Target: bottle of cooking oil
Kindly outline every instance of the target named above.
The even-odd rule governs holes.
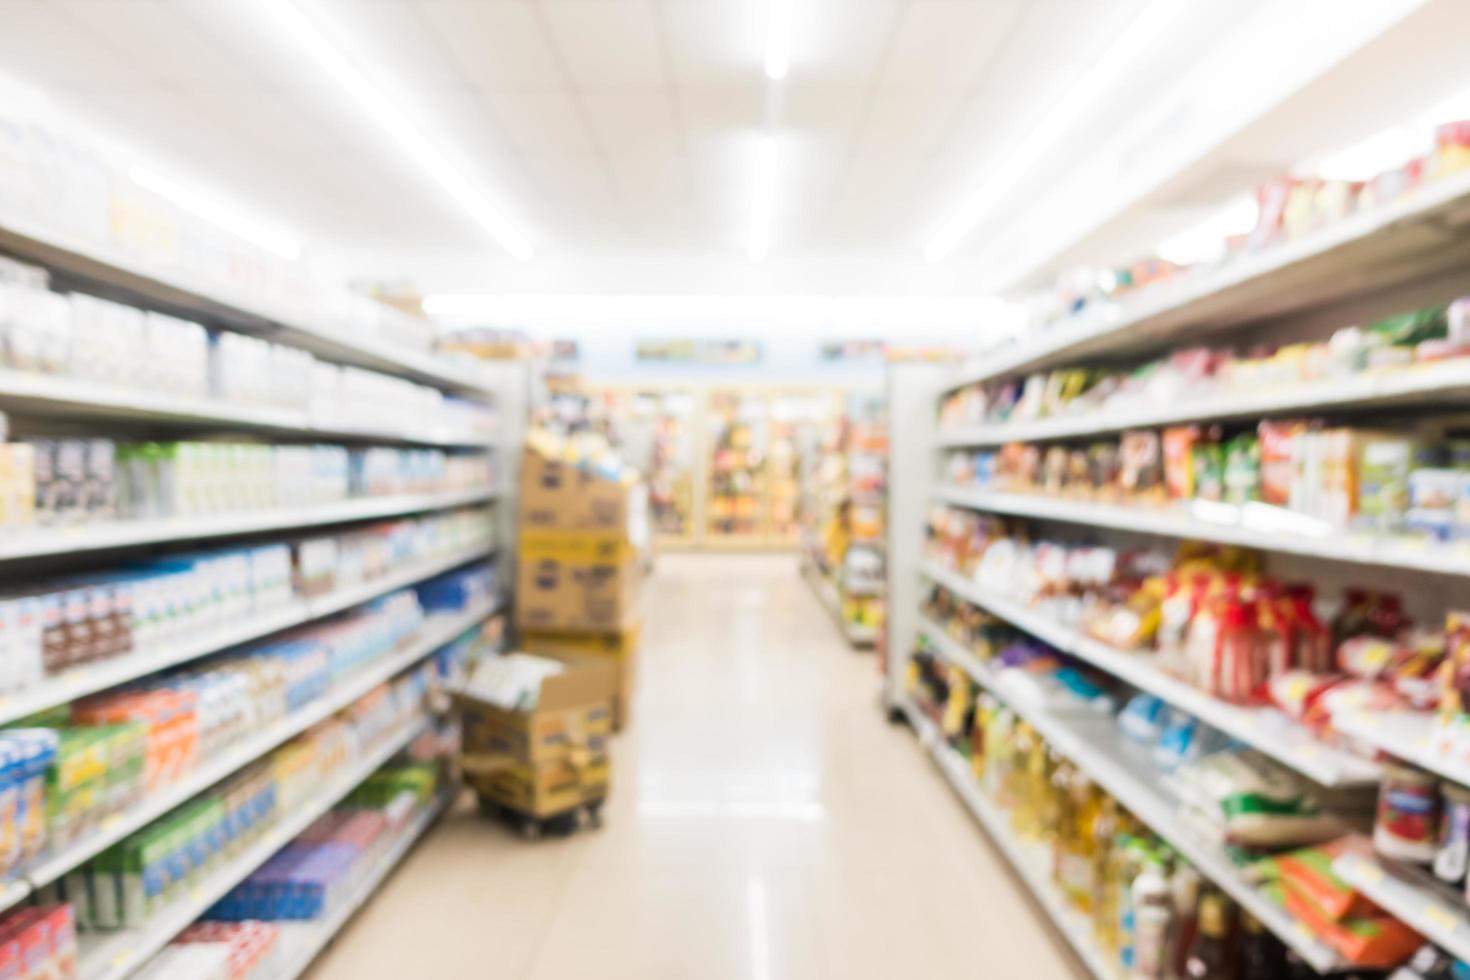
[[[1072,904],[1087,915],[1092,913],[1097,885],[1096,864],[1098,850],[1096,833],[1101,812],[1101,794],[1094,783],[1081,771],[1073,769],[1060,789],[1065,797],[1064,818],[1058,825],[1058,838],[1060,842],[1059,883],[1063,892]]]

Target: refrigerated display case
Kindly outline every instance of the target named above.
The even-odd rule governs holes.
[[[767,483],[766,450],[768,443],[768,404],[761,393],[734,390],[713,390],[709,394],[706,416],[707,453],[706,534],[712,541],[725,538],[752,543],[759,542],[765,533],[763,498]]]
[[[842,387],[807,385],[679,385],[652,383],[587,386],[585,425],[603,432],[648,478],[653,521],[662,547],[790,550],[800,544],[804,519],[811,506],[804,496],[802,473],[819,448],[820,436],[841,416],[848,391]]]

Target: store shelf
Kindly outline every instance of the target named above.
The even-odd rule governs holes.
[[[248,431],[276,435],[361,439],[446,447],[486,446],[493,441],[489,435],[442,430],[390,429],[323,423],[304,411],[269,407],[236,405],[213,399],[180,398],[83,379],[0,369],[0,407],[20,414],[115,421],[119,420]]]
[[[305,974],[315,960],[381,886],[433,824],[453,803],[458,794],[442,793],[429,805],[411,818],[380,863],[372,869],[353,893],[347,897],[324,919],[309,924],[281,923],[282,945],[288,950],[283,964],[273,976],[274,980],[293,980]]]
[[[1463,888],[1454,888],[1439,881],[1423,870],[1387,860],[1375,854],[1369,839],[1358,836],[1351,841],[1350,848],[1333,863],[1333,871],[1347,883],[1424,937],[1462,961],[1470,961],[1470,907],[1466,906]]]
[[[1386,754],[1433,772],[1444,778],[1465,786],[1470,786],[1470,755],[1463,744],[1457,746],[1432,714],[1417,712],[1377,712],[1361,711],[1334,717],[1334,726],[1345,735],[1372,746]]]
[[[1041,735],[1054,750],[1071,761],[1143,823],[1168,842],[1204,876],[1210,879],[1320,973],[1330,972],[1344,965],[1337,953],[1297,919],[1258,890],[1220,845],[1201,840],[1181,824],[1180,803],[1165,789],[1144,748],[1126,739],[1112,716],[1100,716],[1081,705],[1078,713],[1057,714],[1035,700],[1028,690],[1009,683],[1008,671],[991,669],[951,641],[937,644],[941,654],[963,669],[980,685],[998,696]]]
[[[321,505],[261,510],[229,514],[111,522],[8,531],[0,542],[0,561],[13,560],[262,533],[273,531],[365,521],[453,508],[487,502],[495,498],[495,491],[485,489],[439,493],[383,496],[352,499]]]
[[[1235,259],[1222,266],[1148,288],[1114,308],[1100,307],[1009,347],[986,352],[979,367],[958,372],[943,386],[946,391],[974,382],[1105,356],[1115,356],[1187,338],[1192,344],[1209,332],[1357,298],[1395,285],[1411,283],[1464,264],[1470,229],[1470,173],[1463,173],[1424,186],[1394,205],[1363,211],[1296,240]]]
[[[384,576],[308,600],[297,600],[280,609],[252,614],[213,631],[191,636],[184,642],[150,652],[139,652],[93,663],[58,675],[23,691],[0,695],[0,724],[11,722],[121,684],[336,613],[429,578],[492,553],[493,547],[480,546],[410,566]]]
[[[941,485],[934,490],[934,498],[951,504],[988,512],[1192,540],[1215,542],[1347,563],[1382,566],[1449,575],[1470,575],[1470,547],[1398,536],[1344,531],[1311,517],[1257,502],[1242,506],[1198,500],[1188,506],[1160,507],[1113,505],[1037,494],[1010,493]]]
[[[821,604],[826,608],[843,635],[853,647],[869,647],[877,642],[877,629],[847,621],[843,614],[841,598],[835,584],[829,579],[808,559],[804,557],[800,564],[802,576],[809,583]]]
[[[350,705],[377,687],[457,638],[462,632],[494,613],[497,603],[490,603],[461,613],[436,615],[426,619],[418,633],[397,652],[381,658],[333,685],[326,693],[295,712],[270,723],[151,794],[134,807],[103,820],[97,829],[24,872],[25,879],[38,888],[52,881],[299,734]]]
[[[284,813],[261,836],[192,888],[189,893],[153,915],[146,927],[81,936],[77,975],[92,980],[120,980],[131,975],[228,892],[311,825],[422,732],[427,724],[424,716],[420,716],[395,733],[380,740],[379,744],[322,786],[314,795]]]
[[[1122,975],[1109,964],[1094,940],[1089,920],[1066,903],[1051,880],[1048,870],[1050,852],[1044,845],[1024,843],[1014,834],[1005,815],[980,789],[967,762],[943,741],[933,723],[911,704],[904,701],[902,708],[919,739],[957,795],[970,811],[1092,975],[1099,980],[1116,980]]]
[[[1409,405],[1433,405],[1442,410],[1451,402],[1470,405],[1470,363],[1461,360],[1314,382],[1294,382],[1257,390],[1221,393],[1201,398],[1184,394],[1175,400],[1142,408],[1092,410],[1075,416],[939,430],[935,444],[942,448],[999,446],[1008,443],[1080,438],[1138,428],[1147,428],[1193,422],[1219,422],[1295,414],[1313,414],[1331,411],[1380,409]]]
[[[924,563],[920,570],[924,577],[1070,655],[1194,715],[1199,720],[1269,756],[1284,765],[1327,787],[1375,786],[1380,776],[1380,768],[1374,763],[1320,742],[1306,729],[1279,712],[1266,708],[1246,708],[1226,703],[1161,671],[1149,656],[1121,650],[1087,636],[1012,599],[996,594],[934,564]],[[920,623],[930,637],[950,649],[952,655],[964,652],[939,625],[921,616]]]
[[[480,371],[395,342],[366,335],[364,329],[327,329],[318,318],[285,311],[240,293],[192,282],[172,273],[76,240],[12,217],[0,216],[0,251],[65,274],[65,280],[112,295],[191,318],[200,319],[296,346],[331,360],[387,372],[432,385],[475,394],[494,394]]]

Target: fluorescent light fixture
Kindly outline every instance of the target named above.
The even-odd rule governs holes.
[[[482,195],[448,158],[443,155],[403,113],[388,100],[316,29],[291,0],[258,0],[259,4],[271,13],[280,27],[300,45],[353,99],[366,114],[394,139],[400,148],[447,192],[471,218],[489,233],[492,238],[517,259],[527,261],[535,254],[531,243],[494,204]]]
[[[1017,328],[1024,320],[1023,308],[988,295],[937,295],[801,294],[777,295],[686,294],[430,294],[423,302],[425,313],[435,317],[517,327],[605,327],[673,325],[683,328],[774,325],[813,327],[833,326],[846,332],[867,327],[968,328],[988,333]]]
[[[771,980],[771,954],[765,883],[761,877],[753,875],[747,879],[747,911],[752,980]]]
[[[144,167],[135,165],[129,169],[129,177],[136,184],[162,197],[183,210],[199,218],[290,261],[300,259],[303,244],[296,236],[258,221],[227,203],[204,192],[172,180]]]
[[[764,61],[764,70],[767,77],[775,82],[784,79],[789,71],[792,5],[795,0],[768,0],[768,13],[766,47]]]
[[[1157,253],[1161,258],[1181,266],[1216,261],[1224,257],[1227,238],[1236,235],[1247,234],[1255,228],[1260,208],[1253,194],[1245,194],[1237,197],[1209,218],[1166,239],[1157,246]]]
[[[1153,0],[1144,10],[1052,108],[995,171],[985,176],[976,190],[953,210],[925,245],[924,254],[927,261],[936,262],[946,258],[1014,188],[1017,183],[1031,172],[1042,155],[1101,98],[1115,81],[1141,60],[1145,50],[1172,20],[1190,5],[1183,0]]]
[[[773,136],[768,133],[761,135],[757,148],[754,172],[754,195],[747,247],[747,256],[752,263],[759,263],[765,260],[770,250],[774,209],[776,173],[776,144]]]

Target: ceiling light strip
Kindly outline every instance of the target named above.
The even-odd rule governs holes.
[[[776,172],[776,144],[774,136],[764,132],[758,139],[754,172],[754,195],[747,247],[747,256],[752,263],[763,262],[770,250],[774,215]]]
[[[302,243],[297,237],[259,222],[228,204],[206,193],[172,180],[144,167],[135,165],[130,168],[129,177],[133,183],[163,198],[179,208],[242,239],[269,251],[291,262],[299,259],[302,253]]]
[[[461,172],[401,113],[316,29],[291,0],[259,0],[260,4],[273,15],[276,21],[358,104],[367,115],[392,137],[402,150],[446,191],[474,221],[511,255],[523,261],[531,259],[535,251],[530,242],[495,205],[485,198]]]
[[[766,45],[764,63],[765,74],[770,80],[779,81],[785,78],[789,70],[792,0],[769,0]]]
[[[944,259],[971,233],[998,203],[1007,198],[1021,180],[1032,172],[1036,163],[1058,138],[1074,125],[1123,73],[1138,63],[1143,52],[1175,17],[1188,6],[1183,0],[1152,0],[1143,11],[1052,108],[995,172],[987,175],[979,186],[939,227],[924,249],[925,258],[932,263]]]

